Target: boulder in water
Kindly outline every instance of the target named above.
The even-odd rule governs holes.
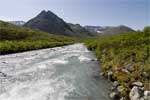
[[[113,72],[111,71],[109,71],[107,75],[108,75],[108,80],[113,81]]]
[[[110,98],[114,100],[119,100],[121,98],[119,92],[113,92],[110,94]]]

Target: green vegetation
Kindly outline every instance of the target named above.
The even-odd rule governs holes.
[[[38,30],[33,30],[19,26],[14,25],[1,21],[0,22],[0,54],[5,54],[19,52],[31,50],[46,48],[60,46],[67,45],[75,43],[76,39],[74,38],[64,36],[48,34],[49,33],[42,32]]]
[[[102,63],[102,67],[104,72],[104,75],[107,77],[109,71],[112,71],[113,73],[113,80],[117,80],[124,88],[124,91],[122,91],[121,95],[125,97],[129,92],[131,88],[131,83],[137,81],[141,81],[144,85],[145,90],[150,90],[150,84],[149,86],[150,78],[150,27],[146,27],[142,32],[133,32],[112,37],[108,37],[96,39],[90,39],[87,41],[86,42],[87,48],[95,52],[97,57],[100,61]]]

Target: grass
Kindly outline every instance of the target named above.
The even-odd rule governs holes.
[[[87,40],[85,44],[87,45],[88,49],[94,51],[97,57],[102,64],[103,70],[106,77],[107,77],[107,73],[110,71],[113,71],[113,79],[118,81],[125,89],[124,90],[121,94],[123,95],[121,96],[128,96],[128,94],[131,88],[131,83],[137,81],[141,81],[144,85],[144,89],[146,90],[150,90],[150,84],[149,86],[150,78],[150,27],[146,27],[142,32],[134,32],[126,34],[124,34],[112,37],[107,37],[95,39],[91,39]],[[132,66],[134,69],[134,71],[130,72],[126,72],[123,70],[127,67],[125,66]],[[145,76],[144,78],[143,73],[145,72],[147,73],[147,77]]]
[[[0,22],[0,54],[6,54],[20,52],[26,51],[39,49],[53,47],[67,45],[75,43],[77,39],[65,36],[49,34],[49,33],[42,32],[38,30],[32,30],[28,28],[26,28],[19,26],[14,25],[1,21]]]

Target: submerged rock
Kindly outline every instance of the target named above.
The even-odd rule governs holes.
[[[101,75],[97,72],[96,71],[93,75],[93,77],[97,79],[100,78]]]
[[[119,100],[120,98],[120,94],[117,92],[113,92],[110,94],[110,98],[114,100]]]
[[[100,72],[100,75],[103,76],[104,76],[104,72]]]
[[[108,75],[108,80],[113,81],[113,72],[111,71],[109,71],[107,75]]]
[[[7,77],[7,74],[4,73],[0,71],[0,77]]]
[[[99,60],[95,58],[96,59],[92,58],[94,59],[91,59],[91,61],[97,61]]]

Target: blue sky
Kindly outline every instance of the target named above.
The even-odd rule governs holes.
[[[22,20],[26,21],[34,17],[43,10],[50,10],[62,18],[67,22],[76,23],[78,23],[82,25],[92,25],[107,26],[111,26],[126,25],[131,27],[135,29],[141,29],[145,26],[150,25],[150,0],[0,0],[0,20],[6,20],[4,21],[13,20]]]

